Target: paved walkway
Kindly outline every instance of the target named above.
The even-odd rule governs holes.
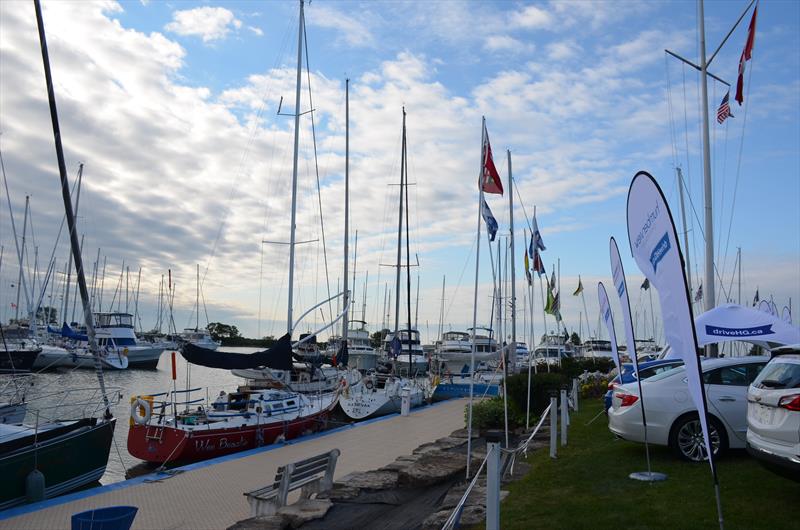
[[[126,487],[113,485],[84,492],[77,499],[0,521],[0,528],[12,528],[16,530],[69,528],[71,514],[106,506],[123,505],[139,506],[139,511],[133,525],[133,529],[223,529],[249,516],[249,506],[243,493],[264,486],[272,481],[278,466],[337,448],[341,451],[336,470],[336,478],[357,471],[366,471],[387,465],[399,456],[409,454],[421,444],[443,437],[464,426],[464,399],[458,399],[415,410],[408,417],[394,416],[319,435],[287,445],[263,448],[255,453],[209,465],[201,465],[160,482],[140,482]]]

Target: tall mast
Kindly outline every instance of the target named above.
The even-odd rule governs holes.
[[[704,15],[704,1],[700,0],[698,4],[699,14],[698,18],[700,41],[700,55],[702,106],[703,157],[704,169],[704,211],[705,215],[704,224],[705,246],[704,308],[707,312],[715,307],[714,254],[713,217],[712,203],[713,203],[711,174],[709,129],[708,88]],[[716,344],[710,344],[705,347],[709,357],[717,357],[717,349]]]
[[[692,285],[692,281],[690,259],[689,251],[688,232],[684,200],[684,185],[681,167],[676,167],[676,170],[678,178],[679,192],[681,212],[684,236],[684,247],[685,251],[684,253],[686,260],[686,275],[688,283],[689,292],[693,294]]]
[[[440,342],[442,338],[444,322],[443,323],[444,314],[445,288],[446,276],[443,275],[442,290],[442,295],[440,305],[439,325],[438,334],[438,338]]]
[[[195,331],[199,331],[199,301],[200,297],[199,294],[200,284],[199,263],[196,266],[196,326]]]
[[[514,238],[513,195],[513,190],[512,167],[510,150],[507,150],[508,163],[509,197],[510,238],[511,268],[511,339],[510,350],[514,356],[513,362],[516,368],[516,292],[515,259],[516,261]],[[508,372],[507,363],[504,363],[505,367],[505,377],[508,377]]]
[[[407,145],[405,122],[404,118],[403,137],[403,157],[405,161],[403,165],[405,172],[405,190],[406,240],[406,244],[407,292],[408,341],[409,373],[408,371],[409,378],[412,374],[412,350],[411,317],[411,296],[410,257],[409,217],[408,182]],[[403,192],[403,186],[401,186],[401,195]]]
[[[304,28],[304,0],[300,0],[297,61],[296,82],[295,115],[293,162],[292,192],[291,207],[290,236],[288,289],[287,334],[291,333],[293,325],[293,300],[296,227],[296,214],[299,146],[299,129],[302,63],[302,52]]]
[[[406,116],[405,109],[403,106],[402,111],[402,136],[401,157],[400,180],[400,194],[398,220],[398,237],[396,265],[395,311],[395,322],[394,326],[395,336],[400,340],[399,333],[400,290],[401,272],[402,242],[403,210],[404,199],[403,190],[405,163],[405,144],[406,140],[405,129],[405,120]]]
[[[345,111],[346,116],[345,141],[345,184],[344,227],[344,279],[343,296],[344,314],[342,328],[342,343],[346,349],[348,337],[348,310],[350,298],[348,290],[348,270],[349,248],[349,79],[346,79],[346,97],[345,102],[346,106]],[[354,284],[355,282],[355,266],[354,268]]]
[[[69,292],[71,285],[71,272],[72,268],[73,254],[70,252],[68,259],[66,283],[64,302],[62,317],[63,321],[67,323],[67,313],[69,306]],[[79,208],[81,186],[82,180],[83,165],[81,162],[79,165],[77,180],[78,178],[74,215],[77,216]]]
[[[19,256],[19,275],[17,285],[17,291],[15,309],[15,320],[19,320],[19,313],[20,293],[24,270],[24,259],[26,240],[27,223],[29,207],[29,196],[26,195],[26,199],[23,224],[22,245],[22,250]],[[25,290],[27,299],[27,287]],[[27,305],[30,305],[29,301]]]
[[[109,401],[106,392],[100,359],[96,341],[94,325],[86,284],[83,265],[78,242],[75,218],[73,212],[68,180],[64,158],[53,83],[51,75],[42,14],[39,0],[34,0],[36,15],[48,95],[49,104],[61,184],[62,196],[70,236],[71,250],[75,263],[79,288],[84,312],[84,321],[86,325],[89,347],[94,356],[96,371],[106,410],[106,417],[111,417]]]

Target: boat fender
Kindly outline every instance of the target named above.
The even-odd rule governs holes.
[[[124,347],[122,351],[122,355],[126,357],[128,357],[129,351],[127,347]]]
[[[26,500],[29,502],[35,502],[44,500],[45,496],[45,477],[43,473],[36,469],[34,469],[26,476],[25,483],[25,490]]]
[[[138,396],[131,404],[131,417],[136,425],[143,425],[148,423],[151,418],[151,406],[150,402]],[[142,414],[139,414],[141,410]]]
[[[261,414],[263,409],[261,408],[263,407],[259,406],[255,408],[256,412],[256,413]]]

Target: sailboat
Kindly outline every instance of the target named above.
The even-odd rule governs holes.
[[[199,264],[197,270],[196,303],[196,310],[195,314],[196,318],[196,324],[195,328],[185,328],[183,332],[179,334],[180,341],[187,342],[199,347],[207,349],[215,350],[220,346],[219,342],[214,341],[209,332],[205,329],[199,327],[200,290],[200,283]]]
[[[407,273],[408,326],[402,330],[399,325],[399,295],[396,299],[395,328],[384,342],[384,351],[393,362],[393,373],[389,375],[375,373],[366,376],[355,384],[346,381],[342,382],[343,391],[339,399],[340,406],[347,416],[354,419],[362,419],[401,411],[403,397],[407,395],[412,407],[421,405],[427,393],[422,384],[413,379],[400,376],[401,366],[409,376],[427,371],[428,362],[424,355],[417,330],[411,328],[410,272]],[[406,269],[410,271],[410,258],[408,254],[407,160],[406,123],[406,112],[403,108],[400,194],[396,286],[396,292],[400,293],[402,247],[403,213],[406,217],[406,242],[407,256]],[[404,192],[406,196],[406,211],[403,210]]]
[[[332,390],[306,394],[298,392],[277,378],[245,384],[227,394],[223,392],[213,403],[197,404],[205,400],[191,400],[191,392],[199,389],[174,390],[157,395],[133,396],[131,408],[131,425],[128,435],[128,450],[133,456],[149,462],[167,463],[196,461],[232,453],[272,443],[279,439],[289,439],[324,428],[339,395],[338,385]],[[230,370],[249,370],[290,372],[293,366],[293,351],[342,319],[344,312],[322,328],[293,343],[290,337],[303,318],[342,293],[317,304],[295,320],[293,316],[293,303],[297,194],[298,152],[301,79],[305,30],[304,3],[300,0],[299,16],[297,76],[294,122],[294,152],[289,253],[287,331],[271,349],[252,354],[242,354],[213,350],[185,342],[180,352],[189,363]],[[182,411],[178,405],[185,405]]]

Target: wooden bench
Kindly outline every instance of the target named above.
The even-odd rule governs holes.
[[[244,493],[247,498],[251,508],[251,517],[275,514],[278,508],[286,506],[289,492],[301,488],[301,499],[308,499],[313,494],[317,494],[331,489],[333,484],[333,477],[337,460],[340,452],[337,448],[330,451],[304,460],[279,467],[272,484],[259,489]]]

